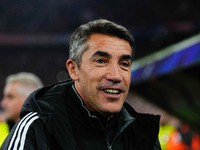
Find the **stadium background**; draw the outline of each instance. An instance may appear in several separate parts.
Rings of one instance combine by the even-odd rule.
[[[65,63],[68,57],[68,44],[71,33],[81,24],[97,18],[104,18],[115,22],[121,24],[129,29],[135,38],[136,44],[136,50],[135,61],[139,63],[143,58],[147,58],[143,62],[146,67],[145,62],[153,61],[153,54],[169,50],[171,45],[176,45],[195,36],[197,46],[195,49],[195,57],[189,58],[192,62],[182,66],[178,63],[166,72],[159,74],[154,73],[149,76],[132,81],[130,90],[132,94],[138,95],[143,98],[173,115],[190,124],[195,130],[199,131],[200,121],[200,95],[199,91],[200,87],[199,68],[200,57],[199,56],[200,50],[198,43],[200,27],[200,1],[194,0],[165,0],[161,1],[157,0],[84,0],[85,1],[77,0],[58,0],[28,0],[0,0],[0,90],[2,94],[5,79],[7,75],[23,71],[32,72],[36,74],[41,78],[45,85],[51,84],[68,78],[67,71],[65,67]],[[170,68],[171,62],[171,58],[167,59],[161,59],[167,63],[164,67]],[[190,49],[180,57],[186,57],[193,53],[194,49]],[[145,71],[149,72],[149,67]]]

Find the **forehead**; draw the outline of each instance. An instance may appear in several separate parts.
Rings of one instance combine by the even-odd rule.
[[[17,90],[20,85],[20,83],[16,82],[12,82],[10,83],[9,83],[5,86],[4,91],[4,93],[9,93],[7,92],[11,93],[10,92],[14,93],[18,91]]]
[[[129,42],[123,39],[113,36],[106,35],[98,33],[93,33],[95,34],[90,35],[86,42],[88,49],[88,50],[92,50],[94,52],[98,50],[108,51],[113,54],[117,53],[118,54],[127,54],[131,55],[132,54],[132,50],[130,45]]]

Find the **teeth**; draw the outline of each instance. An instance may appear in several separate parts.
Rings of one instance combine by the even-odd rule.
[[[118,94],[119,92],[119,90],[109,89],[105,89],[104,91],[111,94]]]

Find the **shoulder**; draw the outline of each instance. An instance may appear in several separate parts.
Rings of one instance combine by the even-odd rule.
[[[36,113],[31,112],[23,117],[13,128],[4,142],[1,148],[3,149],[10,150],[14,149],[19,150],[17,149],[24,150],[28,149],[30,150],[35,149],[37,141],[36,140],[45,134],[45,131],[41,121],[40,120],[38,114]],[[41,136],[39,137],[35,137],[39,135]],[[37,133],[38,132],[40,133]]]
[[[35,91],[27,98],[22,107],[20,114],[20,118],[24,117],[27,113],[32,112],[37,112],[41,115],[51,114],[55,112],[55,108],[59,110],[62,105],[63,107],[63,103],[69,94],[68,92],[70,88],[74,81],[68,80],[66,81],[65,81],[54,84],[47,86],[44,87]]]
[[[43,103],[41,105],[45,103],[46,104],[53,105],[51,104],[55,105],[62,100],[66,98],[69,94],[68,90],[72,87],[73,81],[69,80],[66,81],[64,81],[51,85],[47,86],[37,91],[34,92],[36,93],[32,93],[33,95],[31,99],[33,99],[37,100],[38,104],[39,102]]]
[[[153,132],[158,133],[159,131],[159,127],[160,115],[149,114],[139,113],[134,110],[128,103],[125,103],[124,106],[125,108],[131,116],[135,118],[135,122],[134,120],[133,125],[137,127],[137,128],[142,130],[145,131],[143,130],[148,130],[149,132]]]
[[[143,121],[147,123],[159,124],[160,119],[160,115],[148,114],[140,113],[136,112],[132,106],[131,106],[126,102],[125,101],[124,106],[125,108],[131,116],[135,118],[136,120],[140,121],[144,122]]]
[[[125,103],[124,106],[127,111],[128,111],[131,116],[135,118],[135,120],[130,127],[131,131],[129,132],[132,133],[133,136],[135,136],[135,142],[138,147],[141,146],[141,147],[148,146],[153,147],[155,144],[158,138],[159,128],[160,115],[148,114],[139,113],[134,110],[128,103]],[[146,143],[146,145],[142,144],[145,143]]]
[[[58,83],[47,86],[46,86],[42,88],[37,91],[36,90],[36,95],[34,96],[38,97],[48,94],[56,93],[60,93],[58,94],[65,92],[66,90],[66,89],[70,88],[73,83],[73,81],[71,80],[65,80],[67,81],[58,82]]]

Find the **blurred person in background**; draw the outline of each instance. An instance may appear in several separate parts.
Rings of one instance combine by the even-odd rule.
[[[200,135],[196,132],[192,130],[189,124],[181,124],[180,127],[174,129],[171,133],[169,137],[168,141],[166,145],[166,150],[200,150]]]
[[[0,116],[1,121],[0,125],[1,129],[0,135],[1,139],[0,144],[0,146],[10,130],[12,129],[13,125],[17,123],[20,119],[20,113],[22,106],[24,102],[30,94],[32,92],[43,86],[41,81],[39,77],[32,73],[24,72],[20,72],[20,73],[9,75],[6,80],[6,84],[4,88],[3,95],[3,97],[1,101],[1,106],[3,110],[3,111]]]
[[[134,54],[134,39],[128,30],[120,25],[114,23],[110,21],[102,19],[98,19],[85,24],[76,29],[72,35],[70,41],[69,52],[70,50],[69,58],[66,64],[70,76],[72,80],[63,81],[43,88],[32,93],[23,105],[20,116],[21,120],[15,125],[2,146],[3,150],[11,149],[30,150],[107,150],[160,150],[160,146],[158,138],[160,115],[143,114],[137,113],[125,100],[129,90],[131,78],[131,65]]]
[[[164,110],[160,109],[159,112],[159,114],[161,114],[160,126],[159,137],[160,142],[162,150],[166,150],[167,145],[169,141],[171,135],[176,129],[177,128],[181,125],[181,120],[174,116],[169,114],[170,113],[165,112]]]
[[[193,131],[190,126],[191,125],[183,123],[180,119],[173,115],[169,114],[165,112],[166,113],[162,113],[162,115],[160,123],[161,123],[160,127],[159,138],[161,145],[162,150],[200,150],[200,137],[198,133]]]

